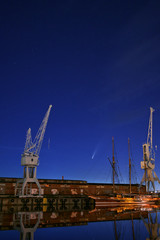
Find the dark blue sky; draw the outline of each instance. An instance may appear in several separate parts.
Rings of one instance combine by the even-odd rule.
[[[130,137],[134,162],[139,181],[143,174],[139,167],[142,159],[142,144],[146,141],[149,117],[149,107],[151,106],[156,109],[154,113],[153,138],[154,144],[158,145],[156,164],[156,171],[160,178],[159,162],[160,158],[160,29],[160,1],[140,1],[72,0],[42,1],[1,1],[0,16],[0,105],[1,112],[0,125],[0,176],[13,177],[21,177],[23,172],[20,163],[21,155],[23,151],[27,128],[32,127],[32,137],[34,137],[47,110],[49,105],[53,104],[40,155],[40,164],[38,171],[38,178],[61,178],[62,174],[66,179],[85,179],[91,182],[111,182],[111,168],[107,158],[112,152],[112,136],[114,136],[117,156],[119,166],[125,182],[128,178],[128,137]],[[92,159],[93,152],[96,151],[95,157]],[[50,138],[50,147],[48,150],[48,142]]]

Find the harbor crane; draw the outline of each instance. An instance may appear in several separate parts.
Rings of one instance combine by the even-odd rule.
[[[23,179],[17,181],[15,189],[15,195],[21,197],[26,197],[41,196],[42,192],[41,188],[36,175],[37,173],[37,167],[39,164],[39,155],[41,148],[46,128],[51,109],[52,105],[50,105],[42,122],[34,140],[35,141],[32,141],[31,130],[31,128],[28,129],[27,134],[24,152],[21,156],[21,164],[24,168],[24,174]],[[37,185],[38,189],[36,188],[32,188],[32,183]]]
[[[154,170],[155,166],[155,153],[153,147],[152,140],[152,136],[153,118],[153,112],[155,111],[151,106],[150,108],[150,112],[149,125],[148,130],[147,143],[143,144],[143,161],[141,161],[141,169],[145,170],[144,171],[144,174],[141,181],[140,186],[145,182],[147,192],[151,191],[150,188],[150,182],[155,193],[155,181],[158,181],[160,184],[160,181]]]

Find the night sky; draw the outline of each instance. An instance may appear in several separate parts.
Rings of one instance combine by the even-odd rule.
[[[40,154],[40,164],[38,168],[38,178],[61,179],[63,175],[65,179],[81,179],[90,182],[111,182],[112,173],[108,157],[112,159],[112,135],[115,139],[115,148],[116,158],[124,183],[128,183],[128,136],[131,142],[132,162],[135,166],[133,173],[133,183],[141,180],[143,173],[140,167],[140,162],[143,158],[142,145],[147,139],[150,105],[156,110],[153,116],[153,144],[157,145],[156,160],[156,173],[160,178],[160,58],[160,2],[156,0],[119,1],[95,0],[10,1],[1,1],[0,8],[0,109],[0,177],[22,177],[23,169],[20,164],[25,143],[26,133],[29,126],[32,130],[32,138],[34,138],[49,105],[53,104]]]

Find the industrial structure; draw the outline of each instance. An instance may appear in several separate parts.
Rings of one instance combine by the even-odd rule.
[[[35,195],[40,197],[42,193],[41,187],[38,181],[37,176],[37,167],[39,164],[39,155],[47,124],[52,105],[50,105],[42,122],[35,138],[33,142],[32,143],[31,131],[30,127],[27,132],[26,142],[25,145],[24,152],[22,155],[21,160],[21,164],[24,168],[24,174],[23,179],[18,180],[16,184],[15,191],[15,196],[24,197],[31,197],[35,196]],[[37,188],[35,192],[32,187],[32,183],[37,185],[38,189]]]
[[[152,140],[152,136],[153,118],[153,114],[154,110],[151,106],[150,108],[150,112],[149,125],[148,130],[147,143],[143,144],[143,161],[141,161],[141,169],[145,170],[140,184],[140,187],[145,181],[146,191],[147,192],[151,191],[150,182],[152,185],[153,190],[155,193],[155,181],[158,181],[160,184],[160,181],[154,170],[155,166],[155,152],[153,148]]]
[[[111,183],[88,183],[87,181],[77,180],[54,179],[53,179],[38,179],[38,181],[40,185],[42,190],[42,195],[40,196],[46,197],[50,197],[54,198],[60,196],[75,196],[79,197],[84,196],[111,196],[115,195],[115,193],[120,194],[127,195],[125,194],[130,194],[130,185],[128,184],[115,184],[114,187],[115,192],[114,194],[113,191],[113,184]],[[0,177],[0,197],[3,196],[1,197],[9,196],[10,198],[14,198],[14,194],[16,182],[20,180],[21,179],[13,178],[8,178]],[[139,193],[139,184],[132,184],[132,193],[136,195],[140,194]],[[38,191],[38,187],[36,183],[32,183],[32,191],[34,192]],[[145,187],[143,184],[140,189],[141,194],[145,194]],[[20,203],[22,199],[19,199]],[[16,198],[17,200],[18,202],[18,198]]]
[[[147,143],[143,144],[143,160],[141,163],[141,168],[145,171],[140,185],[138,184],[131,184],[131,168],[130,145],[130,141],[128,138],[129,168],[129,184],[125,184],[115,183],[115,176],[118,176],[115,164],[116,164],[114,150],[114,138],[112,138],[112,163],[110,159],[109,160],[112,167],[112,172],[113,182],[109,184],[105,183],[88,183],[87,181],[75,180],[67,180],[62,177],[62,179],[37,179],[37,167],[39,164],[39,155],[52,105],[50,105],[33,142],[32,143],[31,128],[28,129],[24,152],[21,159],[21,164],[24,168],[24,174],[23,179],[11,178],[0,178],[0,206],[9,206],[12,208],[21,206],[21,208],[27,207],[36,208],[54,204],[61,207],[72,206],[77,206],[77,203],[84,206],[98,204],[106,206],[118,206],[126,204],[132,205],[133,204],[138,205],[151,204],[149,205],[159,204],[159,194],[150,195],[146,195],[146,192],[150,190],[150,182],[155,192],[154,180],[160,182],[154,170],[155,166],[155,155],[153,149],[152,138],[153,108],[150,108],[150,115],[148,132]],[[141,185],[144,183],[145,181],[145,185]]]

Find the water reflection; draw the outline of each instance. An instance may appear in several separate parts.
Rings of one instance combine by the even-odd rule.
[[[19,239],[22,240],[33,240],[35,236],[34,236],[37,229],[48,228],[64,227],[69,226],[79,226],[88,225],[91,223],[99,222],[99,224],[104,223],[108,224],[112,223],[113,233],[111,237],[105,239],[113,239],[117,240],[126,239],[131,239],[160,240],[160,220],[158,217],[159,213],[159,209],[155,206],[157,208],[144,208],[128,206],[123,207],[115,207],[107,208],[103,207],[92,209],[84,209],[79,208],[73,209],[67,209],[63,208],[56,209],[51,207],[49,208],[45,208],[34,211],[29,209],[22,211],[18,211],[15,209],[1,209],[4,210],[0,212],[0,230],[18,230],[20,232]],[[137,223],[141,229],[141,234],[136,234],[137,228]],[[100,227],[97,231],[101,232]],[[99,239],[95,237],[91,239]],[[0,232],[0,240],[1,238],[1,231]],[[125,229],[124,226],[128,226]]]
[[[152,213],[148,213],[148,219],[146,220],[141,216],[143,222],[148,232],[149,236],[150,237],[145,239],[148,240],[160,240],[160,224],[158,223],[158,219],[157,210],[156,212],[151,214]]]
[[[34,240],[34,232],[36,231],[41,219],[43,218],[43,212],[18,212],[13,214],[13,228],[19,231],[20,231],[20,240]]]

